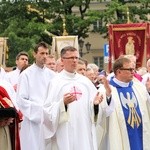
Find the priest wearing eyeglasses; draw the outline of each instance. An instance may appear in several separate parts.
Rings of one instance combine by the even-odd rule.
[[[106,95],[111,96],[111,91],[109,88],[109,84],[105,95],[103,95],[99,92],[97,90],[93,83],[89,79],[82,75],[77,73],[76,70],[79,57],[79,52],[73,47],[69,46],[61,49],[61,60],[64,66],[64,70],[61,71],[55,78],[50,81],[47,98],[44,105],[44,128],[45,138],[47,142],[47,149],[56,150],[97,150],[97,143],[94,118],[94,105],[103,105],[103,109],[98,110],[102,113],[107,109],[108,105],[106,99]]]
[[[114,106],[113,111],[109,117],[108,118],[107,130],[104,141],[106,141],[105,142],[101,144],[101,148],[108,150],[149,150],[150,144],[149,145],[150,137],[150,115],[149,111],[150,105],[150,98],[145,86],[144,87],[142,83],[138,81],[133,80],[134,74],[134,70],[133,66],[132,61],[127,58],[123,57],[118,59],[114,62],[113,69],[115,75],[112,79],[111,77],[110,83],[112,86],[112,99],[114,103]]]

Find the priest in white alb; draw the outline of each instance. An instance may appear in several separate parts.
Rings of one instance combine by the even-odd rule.
[[[21,124],[20,136],[21,140],[21,150],[45,150],[45,144],[43,136],[43,130],[42,126],[43,114],[42,116],[43,109],[43,105],[46,95],[46,89],[47,91],[49,81],[55,76],[55,74],[52,70],[48,69],[45,65],[46,60],[49,50],[47,44],[43,42],[41,42],[35,47],[33,55],[35,59],[35,63],[34,63],[29,67],[23,71],[20,75],[17,91],[17,103],[19,107],[23,114],[23,121]]]
[[[106,95],[104,95],[97,91],[94,85],[89,79],[84,76],[79,74],[75,71],[76,69],[79,56],[78,51],[73,47],[69,46],[61,49],[61,59],[64,66],[64,70],[62,71],[54,78],[50,82],[47,94],[47,98],[44,104],[44,133],[45,139],[47,143],[46,150],[50,149],[51,150],[97,150],[97,146],[96,131],[94,117],[94,104],[98,106],[99,102],[101,106],[99,110],[99,113],[105,112],[108,106],[106,99]],[[111,96],[111,91],[108,84],[106,90],[107,96]]]
[[[112,113],[111,114],[107,119],[106,125],[105,128],[107,128],[106,133],[103,139],[103,141],[99,146],[99,150],[103,149],[108,150],[149,150],[150,148],[150,143],[149,145],[150,137],[150,115],[149,111],[150,107],[150,96],[149,96],[145,86],[139,81],[137,80],[133,80],[135,71],[132,61],[127,58],[123,57],[118,59],[114,62],[113,69],[115,75],[112,79],[111,77],[110,83],[112,86],[111,91],[112,89],[112,99],[114,104],[114,108]]]

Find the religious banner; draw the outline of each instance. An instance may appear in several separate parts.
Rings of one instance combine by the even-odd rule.
[[[135,55],[137,59],[137,67],[141,67],[143,63],[144,54],[145,56],[147,53],[147,48],[146,44],[147,38],[148,24],[146,23],[132,23],[130,24],[111,24],[109,27],[109,42],[110,58],[109,63],[110,61],[110,67],[114,60],[118,58],[121,55]]]
[[[73,46],[74,47],[78,50],[79,50],[78,41],[78,36],[55,36],[57,37],[53,37],[52,46],[51,53],[53,56],[54,54],[57,59],[60,57],[60,53],[61,49],[65,47],[66,46]]]
[[[147,48],[147,54],[146,52],[147,59],[150,59],[150,23],[148,23],[147,26],[147,31],[146,34],[147,32],[146,38],[147,36],[146,46],[147,46],[146,50]]]
[[[0,37],[0,65],[5,66],[6,65],[5,62],[6,64],[6,59],[8,59],[8,51],[7,42],[7,38],[5,37]]]

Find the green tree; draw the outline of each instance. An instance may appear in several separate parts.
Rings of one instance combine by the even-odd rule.
[[[115,24],[126,23],[128,22],[127,17],[127,9],[128,7],[130,21],[134,23],[141,22],[146,22],[150,21],[148,18],[148,15],[150,15],[150,1],[148,0],[112,0],[111,2],[107,3],[106,4],[106,9],[103,11],[94,11],[90,10],[88,14],[88,16],[93,18],[93,21],[100,20],[101,20],[102,24],[102,27],[96,32],[98,32],[103,35],[104,38],[108,37],[108,29],[107,29],[109,24]]]
[[[63,34],[63,17],[66,21],[66,28],[69,35],[78,35],[79,39],[81,37],[85,38],[88,37],[88,33],[91,22],[89,18],[86,18],[86,13],[89,7],[90,0],[84,0],[86,1],[78,0],[50,0],[49,2],[45,2],[41,0],[38,2],[21,1],[17,0],[18,1],[10,2],[2,1],[0,4],[0,16],[2,16],[0,19],[0,36],[8,37],[9,57],[7,65],[13,65],[15,61],[15,57],[17,53],[23,50],[30,53],[36,43],[40,41],[44,41],[50,45],[52,41],[52,35],[58,36]],[[73,9],[76,7],[79,11],[79,13],[75,14]]]
[[[27,52],[32,48],[35,43],[41,39],[41,32],[43,29],[44,24],[42,23],[38,23],[37,25],[34,19],[34,16],[30,14],[28,14],[27,7],[26,8],[27,3],[19,2],[12,3],[8,2],[4,2],[0,4],[0,15],[2,16],[0,19],[0,36],[8,37],[9,57],[7,64],[9,66],[15,65],[15,58],[18,52],[23,51],[27,51]]]
[[[111,23],[127,23],[127,18],[126,11],[128,6],[130,13],[130,18],[132,22],[138,22],[139,17],[143,22],[148,20],[147,14],[150,14],[150,4],[149,0],[127,1],[128,0],[113,0],[109,3],[107,3],[105,11],[91,11],[89,3],[93,0],[50,0],[46,2],[42,0],[32,1],[33,2],[28,1],[18,0],[11,2],[5,1],[7,0],[3,0],[0,4],[0,36],[8,37],[9,57],[7,65],[14,65],[15,61],[15,57],[17,53],[23,50],[29,52],[30,56],[32,50],[36,43],[40,41],[44,41],[48,44],[51,45],[52,40],[52,36],[59,36],[63,34],[63,20],[65,17],[66,25],[66,29],[69,35],[78,35],[78,37],[87,38],[90,30],[90,26],[93,22],[97,20],[101,20],[102,24],[102,28],[96,32],[104,35],[104,37],[107,37],[107,25]]]

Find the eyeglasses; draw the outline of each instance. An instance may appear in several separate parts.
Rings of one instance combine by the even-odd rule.
[[[61,57],[64,59],[69,59],[74,60],[74,59],[78,60],[80,58],[78,57]]]
[[[120,68],[120,70],[126,70],[132,72],[136,70],[133,68]]]

